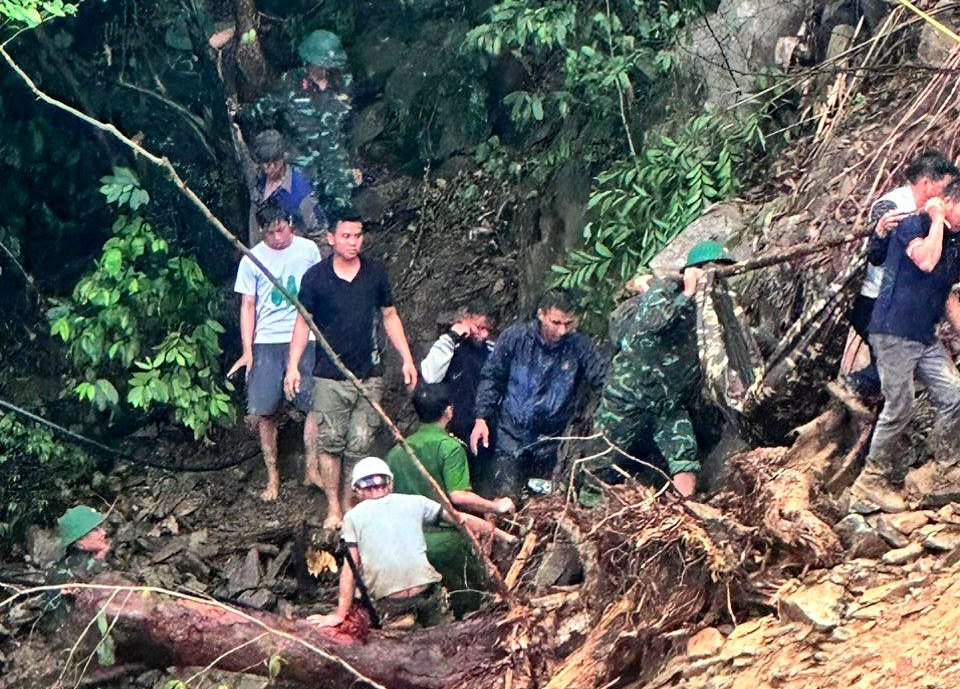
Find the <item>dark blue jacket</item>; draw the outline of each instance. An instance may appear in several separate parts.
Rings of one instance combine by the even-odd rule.
[[[317,231],[327,229],[328,221],[324,212],[317,202],[315,196],[310,178],[303,171],[298,168],[288,165],[284,181],[271,195],[285,212],[299,217],[307,231]],[[267,201],[263,197],[266,181],[265,175],[261,174],[257,181],[257,199],[261,202]]]
[[[475,405],[475,416],[498,424],[499,429],[519,439],[534,439],[539,435],[554,435],[562,432],[573,416],[581,383],[585,381],[595,390],[601,388],[607,364],[588,338],[578,333],[568,334],[555,343],[546,343],[540,334],[540,322],[536,320],[512,324],[500,335],[492,352],[483,367]]]
[[[936,341],[935,328],[945,311],[946,299],[952,287],[960,278],[960,237],[945,226],[943,233],[943,247],[940,259],[932,271],[926,272],[917,267],[907,253],[908,246],[914,239],[927,237],[931,226],[930,216],[924,213],[906,218],[891,235],[884,270],[883,282],[873,310],[869,328],[870,334],[887,334],[930,345]]]

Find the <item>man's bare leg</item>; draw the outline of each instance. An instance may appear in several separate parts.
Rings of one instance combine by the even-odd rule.
[[[326,496],[328,505],[326,518],[323,523],[323,529],[333,529],[338,528],[342,520],[342,512],[340,498],[340,461],[337,457],[321,452],[319,456],[320,471],[322,486]]]
[[[262,416],[260,417],[251,417],[256,420],[251,422],[251,425],[256,424],[260,440],[261,449],[267,471],[267,484],[265,488],[260,494],[261,499],[268,501],[276,500],[279,494],[280,480],[277,464],[277,431],[275,422],[272,417]]]
[[[305,472],[303,480],[303,486],[313,485],[322,489],[323,483],[319,466],[319,460],[317,444],[317,439],[318,429],[316,417],[313,413],[307,413],[304,423],[304,432],[303,436],[305,451]]]

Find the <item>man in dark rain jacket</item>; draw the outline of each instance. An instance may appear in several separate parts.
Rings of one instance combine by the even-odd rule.
[[[575,330],[572,302],[564,292],[551,291],[541,298],[535,319],[511,325],[502,333],[482,370],[475,406],[476,419],[470,439],[473,452],[489,444],[490,426],[496,424],[494,451],[494,491],[501,495],[519,496],[528,478],[550,478],[556,461],[557,441],[548,439],[560,435],[575,413],[582,382],[587,382],[594,391],[602,385],[606,364],[589,339]]]

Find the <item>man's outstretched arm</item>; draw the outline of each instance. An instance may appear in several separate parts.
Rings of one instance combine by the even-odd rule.
[[[309,338],[309,328],[303,317],[298,314],[293,331],[289,351],[287,369],[284,381],[284,391],[287,398],[292,399],[300,392],[301,378],[299,368],[300,361],[306,348]]]
[[[410,389],[416,386],[418,375],[417,370],[409,347],[402,322],[395,306],[389,306],[382,309],[384,328],[388,338],[393,346],[400,355],[402,360],[402,367],[405,385]]]
[[[345,561],[340,571],[338,595],[338,604],[336,610],[331,614],[308,616],[307,621],[318,627],[326,627],[339,625],[345,620],[353,603],[356,590],[355,580],[352,567]],[[358,568],[360,568],[360,558],[357,544],[347,544],[349,554]]]

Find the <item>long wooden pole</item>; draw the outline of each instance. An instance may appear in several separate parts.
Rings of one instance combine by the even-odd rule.
[[[343,376],[355,386],[360,394],[368,401],[410,457],[415,467],[431,487],[436,497],[446,511],[455,517],[458,526],[465,535],[473,551],[483,565],[489,580],[499,594],[508,599],[510,593],[497,569],[484,552],[477,538],[465,525],[461,516],[442,489],[419,460],[411,446],[407,443],[399,429],[377,401],[364,390],[359,379],[345,366],[316,325],[311,315],[295,295],[289,292],[286,288],[262,263],[212,212],[180,176],[168,158],[155,155],[125,135],[113,125],[98,120],[40,90],[30,77],[12,58],[3,43],[0,47],[0,54],[13,71],[20,77],[37,98],[50,105],[68,113],[97,129],[106,132],[154,165],[164,170],[171,181],[231,245],[251,260],[282,295],[286,297],[305,321],[321,347]]]
[[[773,251],[755,258],[726,266],[718,267],[712,270],[717,276],[730,277],[817,253],[848,244],[868,236],[872,232],[872,228],[865,228],[836,239],[796,244],[777,251]]]

